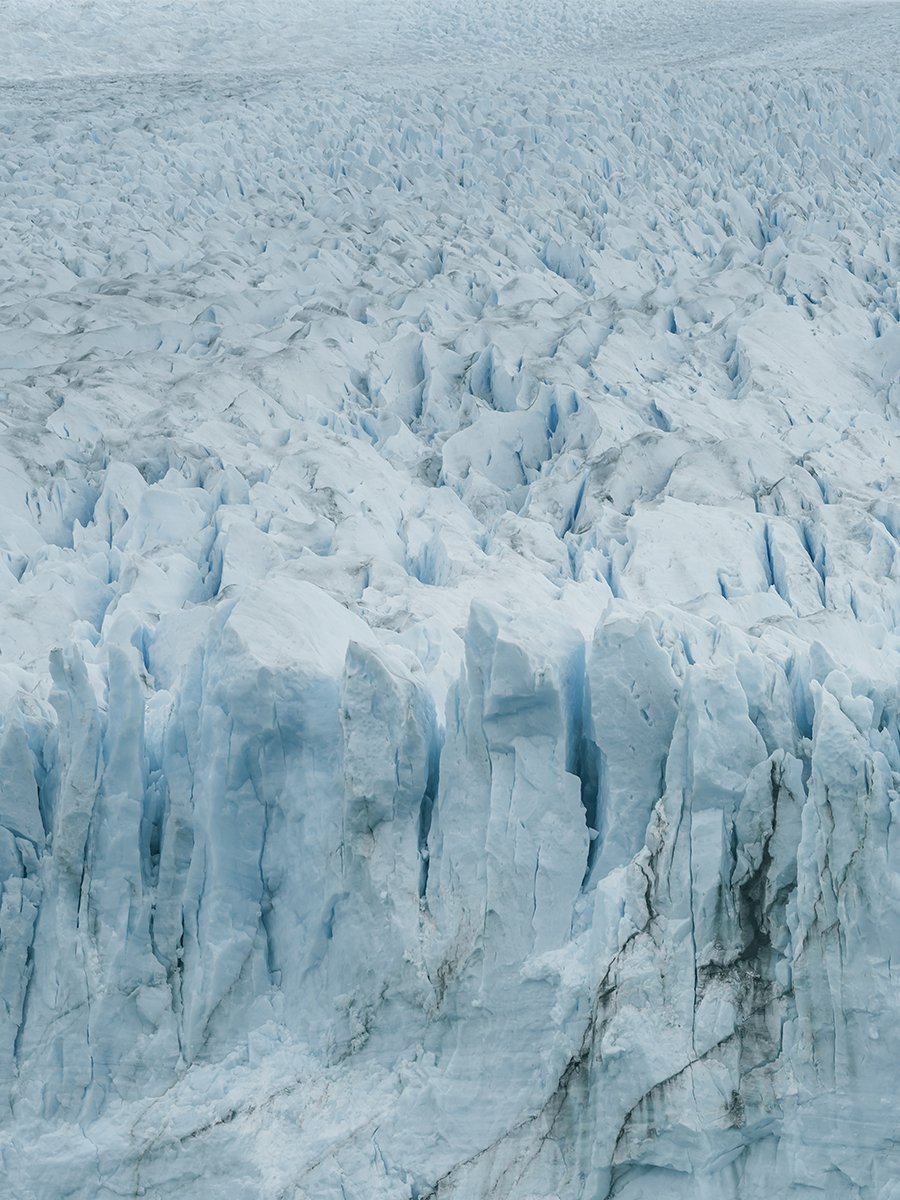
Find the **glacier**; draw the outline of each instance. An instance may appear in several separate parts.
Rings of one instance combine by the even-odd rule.
[[[358,3],[66,0],[51,7],[9,0],[0,78],[0,1190],[9,1200],[771,1200],[900,1200],[900,842],[900,175],[900,20],[895,3],[650,0]]]

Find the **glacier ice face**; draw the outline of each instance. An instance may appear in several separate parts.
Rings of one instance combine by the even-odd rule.
[[[39,39],[27,4],[13,3],[0,101],[3,298],[0,472],[0,1175],[14,1200],[127,1196],[343,1200],[834,1197],[895,1200],[900,856],[893,817],[900,793],[899,191],[895,76],[858,73],[897,60],[897,34],[890,6],[663,5],[541,6],[346,5],[346,36],[299,5],[229,5],[55,6]]]

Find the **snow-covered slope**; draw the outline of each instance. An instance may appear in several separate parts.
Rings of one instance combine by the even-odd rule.
[[[8,51],[0,94],[0,945],[0,1191],[14,1200],[220,1200],[654,1200],[900,1197],[896,1110],[900,1086],[900,848],[892,819],[900,798],[900,116],[898,8],[884,4],[344,4],[325,20],[300,4],[37,5],[16,0],[3,15]]]

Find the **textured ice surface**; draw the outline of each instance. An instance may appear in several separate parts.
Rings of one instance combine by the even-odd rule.
[[[900,114],[896,4],[342,3],[322,11],[289,3],[12,4],[4,7],[0,139],[0,1181],[10,1200],[426,1200],[794,1200],[897,1200],[900,916],[900,486]]]

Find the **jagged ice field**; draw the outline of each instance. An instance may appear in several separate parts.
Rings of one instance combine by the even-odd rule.
[[[885,2],[421,0],[256,0],[8,0],[0,20],[0,1195],[23,1200],[900,1200],[900,5]]]

